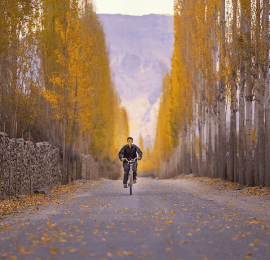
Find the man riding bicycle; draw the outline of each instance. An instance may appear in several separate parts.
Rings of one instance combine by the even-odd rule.
[[[123,179],[124,188],[128,188],[127,184],[129,169],[129,165],[125,158],[129,161],[136,158],[136,156],[138,160],[141,160],[142,156],[142,152],[139,147],[133,144],[133,139],[132,137],[128,137],[127,140],[127,145],[124,145],[121,150],[120,150],[118,155],[120,160],[123,162],[124,174],[124,181]],[[132,168],[133,172],[133,182],[135,185],[137,178],[137,164],[136,160],[133,164]],[[138,153],[138,157],[137,155]]]

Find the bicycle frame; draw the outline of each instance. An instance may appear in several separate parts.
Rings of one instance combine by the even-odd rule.
[[[132,168],[133,164],[131,163],[130,162],[130,167],[128,179],[127,183],[128,185],[129,186],[133,184],[133,172]]]
[[[128,179],[127,183],[130,188],[130,195],[132,195],[133,177],[133,172],[132,167],[134,162],[135,163],[137,160],[137,158],[134,159],[129,161],[125,158],[124,158],[128,163],[130,165],[129,176],[128,174]]]

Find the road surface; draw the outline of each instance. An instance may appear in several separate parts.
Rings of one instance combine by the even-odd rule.
[[[270,222],[269,197],[262,199],[255,196],[242,195],[237,191],[224,191],[202,185],[192,179],[156,180],[148,178],[139,178],[138,182],[134,187],[132,197],[127,189],[123,189],[121,181],[105,180],[83,184],[73,195],[65,196],[59,199],[59,203],[47,205],[33,213],[26,212],[15,217],[7,217],[0,225],[0,259],[31,259],[35,260],[60,259],[71,260],[78,259],[151,259],[216,260],[253,259],[270,260]]]

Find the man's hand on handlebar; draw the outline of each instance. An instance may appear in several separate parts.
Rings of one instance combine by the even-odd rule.
[[[136,161],[136,159],[138,160],[142,160],[141,159],[140,157],[136,157],[138,158],[133,159],[130,160],[132,161]],[[128,163],[128,160],[126,158],[122,157],[121,160],[122,162],[126,160]]]

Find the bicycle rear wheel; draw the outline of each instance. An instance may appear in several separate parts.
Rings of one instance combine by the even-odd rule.
[[[130,183],[129,182],[130,190],[130,195],[132,195],[132,191],[133,179],[133,171],[130,171],[129,175],[129,179]]]

